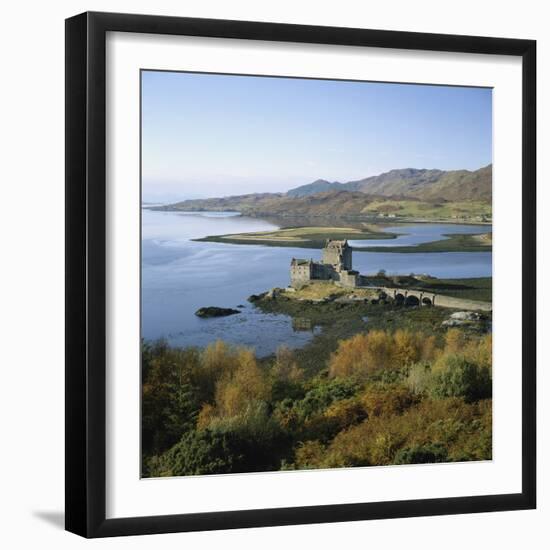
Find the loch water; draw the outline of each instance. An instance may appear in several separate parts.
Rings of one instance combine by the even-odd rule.
[[[298,326],[286,315],[264,314],[247,302],[247,297],[275,287],[286,287],[289,282],[289,264],[293,257],[320,259],[322,250],[312,249],[199,242],[192,240],[206,236],[272,230],[278,228],[270,222],[233,213],[205,212],[165,212],[142,209],[142,317],[141,321],[142,337],[147,340],[164,338],[173,346],[205,346],[219,339],[234,344],[254,347],[259,356],[270,355],[282,344],[292,348],[301,347],[314,337],[316,329],[308,330]],[[354,249],[353,268],[363,273],[374,273],[382,269],[391,274],[426,273],[443,278],[483,277],[492,275],[492,253],[486,252],[407,253],[365,252]],[[351,245],[386,246],[411,246],[444,238],[445,234],[490,232],[489,226],[438,224],[411,224],[386,228],[391,232],[400,233],[396,239],[357,241]],[[195,310],[205,306],[239,308],[241,313],[227,317],[202,319],[194,315]]]

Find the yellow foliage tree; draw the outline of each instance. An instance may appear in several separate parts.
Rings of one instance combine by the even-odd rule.
[[[437,357],[440,352],[439,348],[437,347],[437,343],[435,335],[424,337],[422,334],[420,337],[420,358],[424,361],[433,361]]]
[[[290,382],[301,382],[304,378],[304,374],[303,370],[299,368],[296,362],[293,351],[286,346],[279,346],[276,352],[276,358],[272,370],[272,375],[275,380],[284,380]]]
[[[472,361],[476,363],[479,367],[491,369],[492,367],[492,335],[488,334],[479,339],[477,342],[470,342],[466,349],[465,355]]]
[[[237,352],[224,342],[220,340],[207,346],[201,354],[200,368],[196,370],[196,381],[205,394],[209,396],[209,399],[213,398],[216,385],[223,377],[230,376],[233,371],[238,367],[238,356]]]
[[[448,330],[445,336],[445,350],[444,350],[446,354],[460,354],[464,352],[465,345],[467,340],[464,332],[456,328],[453,328]]]
[[[245,412],[252,402],[269,400],[270,386],[264,374],[257,364],[255,356],[252,350],[240,349],[237,354],[237,368],[232,372],[228,372],[216,385],[215,397],[216,411],[217,416],[228,418]]]
[[[389,367],[392,361],[392,348],[393,344],[391,336],[386,331],[374,330],[366,334],[362,333],[356,335],[349,339],[340,341],[337,350],[331,357],[329,363],[329,372],[332,377],[356,377],[360,379],[377,370]]]
[[[399,368],[410,365],[418,361],[421,357],[423,339],[423,335],[419,333],[413,333],[407,330],[398,329],[393,335],[393,342],[394,365]]]
[[[197,420],[197,429],[201,430],[208,428],[212,421],[215,417],[215,407],[208,403],[204,403],[199,413]]]

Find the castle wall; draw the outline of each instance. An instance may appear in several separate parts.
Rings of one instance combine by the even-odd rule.
[[[291,286],[298,289],[313,280],[325,280],[332,281],[343,286],[354,288],[358,285],[360,275],[351,269],[352,261],[352,249],[348,246],[346,241],[329,241],[323,250],[323,258],[322,262],[313,262],[312,260],[296,259],[292,259],[290,271]]]
[[[341,285],[345,287],[354,288],[358,286],[358,282],[359,276],[358,272],[351,270],[344,270],[339,273],[339,281]]]
[[[339,266],[343,269],[348,270],[352,270],[352,248],[348,246],[337,246],[328,244],[323,250],[323,263],[334,266]]]
[[[346,247],[343,252],[342,265],[343,269],[348,270],[352,270],[352,248],[350,247]]]
[[[325,247],[323,250],[323,260],[322,260],[324,264],[333,265],[338,265],[340,262],[340,256],[339,252],[337,248],[329,247]]]
[[[331,265],[327,265],[319,263],[314,263],[312,266],[312,278],[320,280],[331,280],[335,279],[335,270]]]
[[[310,281],[312,277],[312,264],[308,262],[303,264],[291,265],[290,275],[291,279],[291,286],[297,288],[302,286]]]

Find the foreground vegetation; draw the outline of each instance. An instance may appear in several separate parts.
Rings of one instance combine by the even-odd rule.
[[[372,304],[370,300],[355,300],[343,301],[333,300],[325,301],[321,293],[330,292],[330,286],[315,283],[298,291],[294,297],[279,296],[274,299],[266,296],[252,302],[265,313],[289,315],[298,330],[308,330],[321,329],[319,333],[305,346],[294,351],[297,362],[308,376],[315,376],[322,370],[336,350],[339,341],[348,339],[367,330],[419,332],[427,336],[434,336],[438,342],[442,342],[446,333],[445,323],[453,311],[437,307],[404,307],[393,302]],[[467,328],[468,332],[474,337],[487,333],[491,326],[491,313],[482,313],[480,320]],[[309,292],[320,293],[317,297],[309,297]]]
[[[361,317],[355,315],[361,305],[343,305],[347,320],[331,317],[335,328],[306,349],[293,351],[283,347],[272,357],[259,360],[250,349],[231,347],[219,341],[202,350],[193,348],[175,349],[162,342],[142,344],[142,455],[144,476],[168,476],[336,467],[363,466],[491,459],[492,336],[471,331],[441,330],[437,308],[416,308],[403,314],[391,329],[386,321],[394,314],[391,308],[379,308],[367,333]],[[406,328],[412,322],[416,329]]]

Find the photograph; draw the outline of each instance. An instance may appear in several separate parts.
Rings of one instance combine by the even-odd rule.
[[[141,475],[145,478],[484,461],[492,461],[492,219],[493,89],[478,87],[152,70],[141,69]]]

